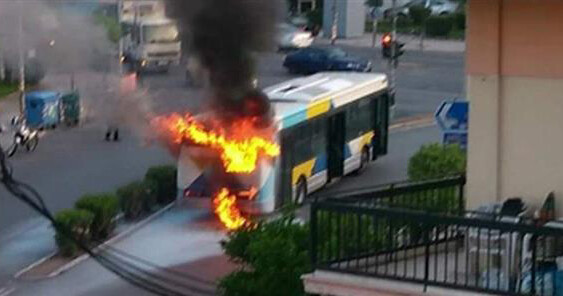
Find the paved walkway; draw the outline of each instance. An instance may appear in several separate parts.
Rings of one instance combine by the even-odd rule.
[[[114,247],[148,261],[157,263],[159,267],[171,269],[182,274],[181,278],[175,277],[162,270],[141,265],[142,267],[162,276],[181,281],[186,285],[208,289],[210,285],[201,283],[197,279],[214,282],[234,269],[234,265],[223,255],[219,241],[224,238],[224,234],[215,218],[209,214],[209,210],[198,206],[184,204],[173,208],[158,218],[114,245]],[[52,279],[34,282],[17,281],[12,287],[16,289],[11,295],[37,295],[48,296],[61,295],[61,287],[65,289],[64,295],[152,295],[132,286],[105,269],[92,259],[88,259],[68,271]]]
[[[427,51],[456,52],[464,52],[466,48],[465,41],[461,40],[425,39],[422,45],[422,50]],[[373,43],[373,36],[370,32],[360,37],[357,37],[345,39],[338,39],[335,44],[358,47],[372,47]],[[421,42],[419,36],[409,35],[399,35],[398,38],[400,41],[405,43],[404,50],[421,50]],[[318,38],[316,41],[317,44],[330,44],[330,40],[326,38]],[[378,32],[375,44],[376,49],[380,47],[380,39],[382,34]]]

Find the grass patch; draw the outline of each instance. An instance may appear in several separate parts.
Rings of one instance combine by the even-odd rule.
[[[448,39],[461,40],[465,40],[465,30],[459,29],[455,29],[455,28],[451,30],[448,35]]]
[[[0,82],[0,98],[2,98],[16,91],[18,88],[17,84],[4,83]]]

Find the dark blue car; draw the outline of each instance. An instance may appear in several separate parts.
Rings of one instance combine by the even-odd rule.
[[[370,72],[372,66],[369,61],[356,57],[351,56],[339,48],[323,48],[312,47],[299,50],[286,56],[283,65],[291,73],[304,73],[309,74],[324,71],[343,71],[366,72]]]

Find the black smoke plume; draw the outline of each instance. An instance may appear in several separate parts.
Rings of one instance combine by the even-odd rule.
[[[274,40],[276,34],[275,27],[279,10],[277,6],[280,1],[272,0],[168,0],[167,7],[170,16],[178,20],[180,27],[183,32],[183,46],[187,46],[189,54],[196,57],[208,73],[213,100],[213,107],[233,116],[240,116],[257,111],[266,113],[254,115],[264,115],[269,114],[270,110],[267,97],[254,89],[253,82],[256,78],[254,53],[267,50],[273,48]],[[253,97],[251,103],[245,104],[243,99],[249,96]],[[245,105],[252,105],[249,110]]]

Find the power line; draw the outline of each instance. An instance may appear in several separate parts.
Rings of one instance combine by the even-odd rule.
[[[0,181],[10,193],[50,221],[57,232],[58,232],[70,239],[82,250],[89,255],[101,265],[119,277],[132,285],[157,295],[170,296],[209,295],[215,295],[214,290],[210,287],[212,283],[192,276],[187,276],[167,269],[163,269],[147,261],[121,251],[109,246],[101,246],[107,250],[98,252],[92,249],[79,239],[77,239],[67,227],[57,222],[52,214],[47,208],[41,195],[32,187],[13,178],[11,166],[7,163],[4,151],[0,148],[0,167],[1,177]],[[131,262],[142,263],[153,268],[158,271],[163,271],[170,274],[193,281],[208,287],[204,288],[191,286],[186,284],[146,270]],[[185,289],[181,292],[176,289],[172,289],[170,286]],[[122,259],[121,257],[129,258],[130,262]]]

